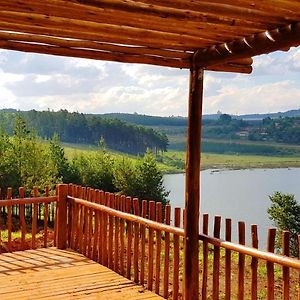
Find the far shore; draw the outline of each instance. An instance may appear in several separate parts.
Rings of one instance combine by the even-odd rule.
[[[300,168],[300,157],[290,156],[271,156],[249,155],[218,154],[208,153],[202,153],[201,171],[210,169],[213,170],[234,170],[257,169],[265,169],[288,168]],[[172,174],[185,173],[184,167],[178,168],[172,164],[178,163],[179,165],[179,161],[184,166],[185,156],[185,152],[173,152],[171,151],[165,155],[169,158],[164,161],[164,165],[169,166],[161,170],[166,174]]]

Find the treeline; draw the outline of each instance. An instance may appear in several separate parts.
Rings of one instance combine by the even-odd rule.
[[[249,135],[249,140],[262,141],[274,141],[279,143],[300,144],[300,117],[287,117],[281,118],[274,119],[268,118],[263,119],[261,125],[251,131]]]
[[[111,118],[120,120],[125,122],[146,126],[187,126],[187,118],[185,117],[161,117],[157,116],[143,115],[135,113],[136,114],[116,113],[106,113],[108,114],[97,115],[106,118]]]
[[[125,157],[121,158],[117,158],[110,155],[103,146],[99,150],[94,152],[76,155],[70,160],[66,159],[64,150],[60,144],[58,135],[54,135],[51,140],[47,143],[38,136],[35,131],[30,130],[26,123],[21,117],[17,117],[12,136],[4,132],[0,132],[0,187],[3,193],[8,187],[12,187],[14,191],[17,191],[18,187],[23,186],[28,194],[34,186],[42,187],[46,186],[54,187],[54,185],[61,182],[68,183],[72,183],[104,190],[110,192],[116,192],[123,193],[129,196],[145,199],[159,201],[166,203],[168,194],[164,189],[162,174],[157,167],[156,161],[154,156],[151,152],[147,151],[143,157],[134,161]]]
[[[21,116],[27,123],[30,128],[36,128],[38,135],[49,140],[56,132],[60,136],[61,141],[69,143],[96,144],[102,137],[109,148],[114,150],[132,154],[143,154],[149,149],[157,153],[167,151],[168,141],[167,135],[151,128],[130,124],[117,119],[112,119],[78,113],[71,113],[66,110],[61,110],[57,112],[51,111],[41,111],[32,110],[30,111],[21,111],[17,112],[9,111],[0,111],[0,121],[1,127],[11,134],[12,134],[15,121],[17,116]]]

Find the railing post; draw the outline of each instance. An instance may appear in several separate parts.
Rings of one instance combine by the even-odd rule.
[[[57,204],[58,206],[57,221],[56,219],[57,225],[57,242],[56,244],[58,249],[65,249],[67,245],[67,205],[68,185],[66,184],[59,184],[57,188],[58,202]]]

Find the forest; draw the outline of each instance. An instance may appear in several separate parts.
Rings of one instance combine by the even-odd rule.
[[[125,194],[129,196],[158,201],[166,203],[168,194],[163,185],[162,173],[158,168],[154,154],[148,150],[143,156],[133,160],[125,156],[116,157],[106,150],[104,143],[100,143],[97,151],[92,151],[88,153],[81,153],[76,155],[70,159],[66,157],[64,148],[61,145],[58,135],[54,134],[50,141],[46,141],[37,135],[35,130],[30,129],[24,119],[18,116],[15,121],[12,135],[8,135],[5,131],[0,132],[0,200],[1,198],[1,191],[4,193],[8,187],[12,187],[14,192],[18,192],[20,186],[24,187],[28,195],[34,186],[44,187],[48,186],[52,189],[58,183],[72,183],[91,187],[109,192],[117,192]]]
[[[61,110],[57,112],[51,111],[35,111],[37,110],[23,111],[4,110],[0,112],[0,124],[1,128],[11,134],[13,133],[13,128],[17,117],[20,116],[25,120],[29,128],[34,128],[39,136],[45,139],[50,139],[55,133],[58,134],[62,142],[88,144],[97,144],[101,138],[105,140],[106,145],[111,149],[131,154],[144,154],[149,149],[156,153],[167,151],[168,139],[165,134],[154,129],[132,124],[116,119],[101,117],[94,115],[90,115],[74,112],[71,113],[66,110]]]

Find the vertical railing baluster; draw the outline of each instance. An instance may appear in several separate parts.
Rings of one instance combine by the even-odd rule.
[[[151,292],[153,288],[153,251],[154,235],[154,231],[150,226],[149,230],[148,245],[148,280],[147,278],[148,288]],[[155,203],[154,201],[150,201],[149,204],[149,216],[151,220],[155,220]]]
[[[163,270],[164,278],[164,288],[163,297],[167,299],[168,298],[169,290],[169,274],[170,270],[169,270],[170,250],[170,233],[166,232],[165,233],[165,248],[164,267],[164,272]],[[165,208],[165,223],[166,225],[170,225],[171,217],[171,209],[170,205],[166,205]]]
[[[139,257],[139,224],[136,222],[134,222],[134,249],[133,256],[134,274],[134,282],[137,283],[139,282],[139,263],[138,265]],[[137,216],[139,216],[139,202],[137,198],[133,199],[133,213]]]
[[[131,252],[132,248],[132,223],[131,221],[127,221],[127,253],[126,260],[127,264],[126,271],[126,277],[129,279],[131,279],[131,261],[132,256]],[[131,197],[126,197],[126,211],[127,213],[131,213],[132,205],[132,201]]]
[[[38,208],[38,204],[34,203],[33,206],[33,210],[32,227],[32,249],[36,249],[36,238],[37,228]],[[33,197],[36,198],[38,197],[38,189],[35,185],[35,187],[33,187]]]
[[[257,273],[258,267],[258,259],[252,256],[251,263],[251,300],[256,300],[257,298],[257,293],[258,285],[257,287],[258,281]],[[257,249],[258,247],[258,233],[257,226],[256,224],[252,224],[251,227],[251,231],[252,247]]]
[[[238,300],[243,300],[244,298],[244,286],[245,266],[245,255],[241,253],[239,253],[238,264]],[[244,245],[245,245],[245,223],[240,221],[239,223],[238,221],[238,230],[239,244]]]
[[[205,300],[207,299],[207,290],[208,270],[208,242],[204,240],[203,243],[202,255],[203,257],[202,262],[203,260],[202,275],[202,299]],[[208,225],[209,215],[207,214],[203,214],[203,218],[202,231],[204,235],[208,235]]]
[[[21,234],[21,249],[24,250],[25,250],[26,231],[26,227],[25,212],[25,206],[26,205],[22,204],[20,206],[20,216]],[[23,187],[20,187],[19,190],[19,198],[22,199],[25,197],[25,192]]]
[[[159,294],[160,288],[160,281],[161,261],[161,239],[162,237],[161,232],[160,230],[156,230],[156,250],[155,269],[156,267],[155,274],[155,293],[158,294]],[[161,202],[157,202],[156,205],[156,222],[161,223],[162,223],[162,204]]]
[[[11,252],[12,250],[12,205],[8,205],[7,210],[7,222],[8,238],[8,242],[7,247],[8,245],[8,251]],[[8,188],[7,191],[7,200],[11,200],[12,198],[12,188]]]
[[[124,219],[121,218],[120,223],[120,274],[124,276],[125,275],[124,262],[125,243],[124,239],[125,229],[125,224]],[[123,213],[125,211],[126,199],[124,195],[121,195],[120,202],[120,209]]]
[[[266,265],[267,267],[267,299],[270,300],[274,300],[274,263],[267,261]],[[274,228],[270,228],[268,231],[267,250],[268,252],[272,252],[273,253],[275,249],[275,245],[276,229]]]
[[[115,218],[115,222],[114,241],[114,270],[115,272],[119,272],[119,245],[120,227],[120,218],[116,217]],[[120,210],[120,197],[119,195],[115,195],[115,208],[116,210]]]
[[[49,203],[44,203],[44,212],[43,216],[44,226],[44,246],[46,249],[48,242],[48,221],[49,207]],[[48,197],[49,197],[49,188],[47,185],[45,188],[45,196]],[[21,206],[20,208],[20,215],[21,213]]]
[[[290,271],[288,267],[282,267],[283,283],[282,291],[283,295],[283,300],[289,300],[290,298]],[[282,254],[286,256],[289,256],[290,254],[290,233],[287,231],[283,231],[282,236]]]
[[[94,238],[93,249],[93,254],[92,256],[94,261],[96,261],[100,262],[99,249],[100,245],[100,236],[99,231],[100,233],[100,224],[99,220],[100,216],[100,212],[99,210],[95,210],[94,214],[95,226]],[[100,204],[100,190],[96,189],[98,190],[95,190],[95,203]]]
[[[213,261],[213,297],[211,297],[215,300],[219,299],[219,290],[220,262],[220,247],[215,245],[214,247],[213,254],[214,252]],[[214,237],[216,238],[220,238],[221,220],[221,216],[215,216],[214,223]]]
[[[225,299],[228,300],[231,298],[231,251],[227,249],[226,248],[225,255]],[[225,240],[231,242],[232,234],[232,223],[231,219],[226,219],[225,222]]]
[[[108,241],[108,264],[109,268],[113,270],[114,265],[113,262],[113,243],[114,235],[113,237],[114,223],[114,217],[111,215],[108,216],[109,225],[108,223],[109,228]],[[109,199],[108,207],[112,208],[114,207],[114,195],[115,194],[111,193]]]
[[[174,234],[173,239],[173,252],[174,250],[173,257],[174,255],[173,262],[173,295],[172,300],[177,300],[179,295],[179,267],[180,247],[180,240],[178,235]],[[174,221],[174,226],[176,227],[180,227],[181,212],[181,208],[175,208],[174,215],[175,220]]]
[[[144,285],[145,273],[145,259],[146,253],[145,249],[146,241],[146,227],[143,225],[140,226],[141,236],[141,264],[140,281],[141,285]],[[146,200],[143,200],[142,203],[142,217],[145,218],[146,218],[147,214],[147,204],[148,204]]]

